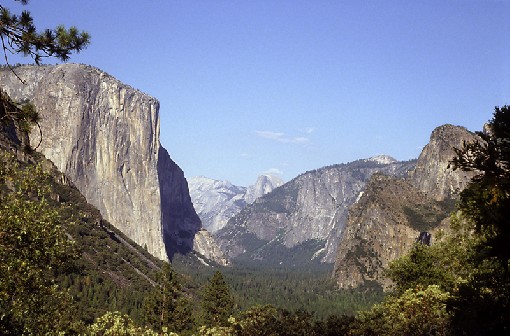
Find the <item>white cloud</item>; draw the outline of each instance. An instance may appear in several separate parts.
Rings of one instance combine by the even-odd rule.
[[[284,137],[284,133],[268,131],[256,131],[257,136],[268,139],[272,140],[276,140],[279,141]]]
[[[256,135],[262,138],[263,138],[283,143],[300,144],[305,144],[309,142],[309,138],[305,137],[290,137],[286,135],[287,134],[281,132],[265,131],[255,131]]]
[[[280,169],[276,168],[271,168],[261,173],[268,175],[272,175],[281,176],[283,175],[283,173]]]

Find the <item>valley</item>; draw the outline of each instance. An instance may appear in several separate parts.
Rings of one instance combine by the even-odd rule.
[[[84,65],[66,64],[45,67],[22,66],[15,69],[33,84],[25,87],[9,69],[1,69],[0,75],[5,91],[2,95],[5,122],[1,131],[2,167],[2,198],[7,205],[38,202],[45,206],[32,215],[58,214],[52,222],[72,244],[68,261],[53,270],[40,263],[40,279],[45,286],[54,285],[55,292],[40,294],[51,302],[67,302],[71,315],[63,315],[60,324],[73,319],[73,328],[82,332],[113,312],[119,312],[128,323],[161,332],[164,326],[157,318],[161,306],[169,304],[169,324],[184,335],[199,334],[215,326],[205,317],[208,312],[205,299],[215,276],[221,280],[213,292],[227,292],[222,300],[232,303],[221,326],[227,328],[245,328],[226,319],[233,314],[242,321],[250,321],[250,314],[270,314],[283,324],[303,316],[311,333],[322,334],[330,321],[340,328],[373,328],[356,314],[390,302],[401,279],[386,272],[421,245],[416,239],[423,233],[432,235],[431,251],[446,244],[451,234],[456,234],[454,214],[462,190],[470,186],[477,172],[452,169],[453,160],[465,144],[483,141],[481,133],[475,134],[460,126],[442,125],[432,131],[429,141],[417,159],[402,161],[383,155],[318,168],[301,174],[287,182],[274,175],[261,175],[253,185],[246,187],[204,177],[188,179],[159,141],[159,104],[157,100],[124,84],[98,69]],[[42,118],[29,135],[18,119],[8,119],[13,111],[21,116],[29,100]],[[3,330],[34,328],[13,312]],[[22,296],[30,291],[29,281],[9,284],[20,289],[19,306],[30,305]],[[24,235],[28,230],[15,225],[1,234]],[[59,308],[48,306],[40,316],[34,310],[34,318],[44,318]],[[29,239],[17,249],[29,251],[32,247]],[[4,218],[17,217],[9,213],[13,209],[5,208]],[[170,303],[163,301],[171,291],[175,298]],[[5,259],[8,266],[18,260]]]

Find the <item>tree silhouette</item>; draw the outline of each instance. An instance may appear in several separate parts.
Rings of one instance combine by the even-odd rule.
[[[80,31],[73,26],[68,29],[61,25],[58,26],[54,29],[46,29],[41,32],[37,32],[33,19],[29,11],[24,10],[20,15],[12,14],[8,8],[0,4],[0,38],[6,64],[12,69],[8,60],[8,55],[21,54],[33,58],[36,64],[40,64],[42,57],[56,57],[60,60],[65,61],[69,59],[71,53],[75,51],[78,52],[85,48],[90,42],[90,35],[86,32]],[[28,0],[14,0],[20,2],[24,5],[28,4]]]
[[[216,271],[203,290],[202,301],[203,316],[206,326],[221,326],[226,324],[229,317],[233,312],[234,304],[230,289],[226,283],[221,272]]]

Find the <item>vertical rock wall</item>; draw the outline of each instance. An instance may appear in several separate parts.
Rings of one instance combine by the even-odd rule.
[[[474,175],[472,172],[455,171],[449,168],[449,163],[455,155],[454,148],[461,148],[464,141],[469,143],[480,139],[475,134],[470,132],[463,127],[446,124],[438,127],[432,132],[429,142],[424,148],[419,157],[414,171],[411,177],[413,184],[420,190],[426,193],[433,198],[439,201],[452,197],[465,188],[467,184]]]
[[[166,261],[169,247],[165,248],[164,233],[187,237],[171,242],[192,245],[193,235],[200,229],[200,221],[192,209],[189,193],[186,198],[187,188],[181,186],[185,182],[183,174],[159,144],[159,101],[122,83],[98,69],[86,65],[64,64],[63,65],[38,67],[26,66],[16,68],[16,73],[28,84],[23,84],[8,70],[0,71],[1,86],[15,100],[29,99],[33,102],[41,117],[42,139],[36,127],[31,134],[31,144],[55,164],[59,170],[67,174],[89,202],[98,208],[106,219],[140,245],[146,247],[150,253]],[[188,209],[177,215],[172,215],[176,198],[182,201],[181,205],[189,202]],[[171,171],[164,171],[161,167],[171,167]],[[173,208],[169,209],[162,208],[165,204]]]

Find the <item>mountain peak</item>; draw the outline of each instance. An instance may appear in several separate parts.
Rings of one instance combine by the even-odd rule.
[[[367,159],[364,160],[366,161],[370,161],[375,162],[379,164],[389,164],[397,162],[398,161],[394,158],[388,155],[375,155],[377,156],[373,156]]]
[[[258,198],[270,192],[276,188],[284,184],[284,181],[279,176],[270,174],[263,174],[258,177],[256,183],[248,187],[245,198],[247,203],[252,203]]]

